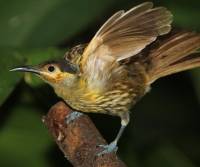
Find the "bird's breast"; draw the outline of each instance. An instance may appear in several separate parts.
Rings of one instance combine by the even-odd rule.
[[[119,116],[123,113],[129,111],[130,107],[138,97],[138,93],[134,92],[134,88],[130,87],[129,85],[121,84],[116,84],[116,86],[112,89],[102,92],[95,91],[91,90],[86,90],[82,91],[77,89],[76,90],[72,90],[60,89],[56,90],[57,95],[63,98],[70,107],[76,110],[84,112],[99,113],[100,113]]]

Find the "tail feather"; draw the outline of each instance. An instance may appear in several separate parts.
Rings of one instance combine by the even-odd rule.
[[[200,35],[193,32],[181,32],[183,33],[178,33],[174,35],[170,38],[163,41],[157,47],[151,51],[149,56],[148,56],[151,65],[148,71],[149,79],[149,83],[151,84],[152,83],[159,78],[162,77],[175,73],[194,68],[200,66],[200,55],[197,51],[200,47]]]

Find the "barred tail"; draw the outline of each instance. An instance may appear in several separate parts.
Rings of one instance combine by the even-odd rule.
[[[158,47],[157,47],[151,51],[149,57],[148,56],[151,65],[150,66],[148,70],[149,80],[149,84],[153,83],[153,82],[159,78],[175,73],[194,68],[200,66],[200,52],[196,52],[200,47],[200,35],[192,32],[181,32],[183,33],[178,33],[174,35],[168,39],[161,42]]]

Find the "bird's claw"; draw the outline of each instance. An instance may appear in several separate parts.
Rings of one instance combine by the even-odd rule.
[[[114,142],[112,142],[108,145],[99,145],[97,146],[103,148],[103,150],[96,155],[99,156],[113,152],[117,152],[118,146],[117,148],[117,144],[114,140]]]
[[[82,113],[75,111],[71,113],[65,118],[65,123],[68,124],[75,120],[76,119],[83,115]]]

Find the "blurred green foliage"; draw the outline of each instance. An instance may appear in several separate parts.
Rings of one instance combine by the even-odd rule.
[[[9,69],[19,65],[28,64],[36,64],[48,59],[52,59],[56,57],[62,57],[67,48],[79,43],[88,41],[99,27],[111,14],[120,9],[128,9],[137,4],[144,1],[118,0],[36,0],[8,0],[0,2],[0,75],[1,79],[0,86],[0,166],[4,167],[13,166],[47,167],[64,166],[70,166],[53,142],[46,129],[42,123],[41,118],[58,99],[51,88],[33,76],[28,74],[24,75],[9,72]],[[199,122],[200,114],[199,110],[200,92],[200,76],[198,68],[189,73],[185,72],[162,79],[153,85],[153,91],[146,96],[139,104],[134,107],[132,115],[131,122],[119,144],[119,154],[129,167],[196,167],[200,165],[200,139],[199,130],[200,126]],[[174,15],[174,26],[177,27],[191,30],[200,31],[199,12],[200,1],[196,0],[189,1],[185,0],[155,0],[154,4],[165,6],[171,10]],[[97,115],[91,114],[91,116],[106,139],[111,141],[118,131],[119,121],[108,116]]]

